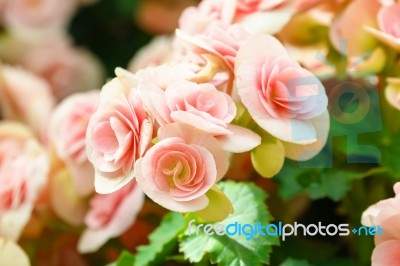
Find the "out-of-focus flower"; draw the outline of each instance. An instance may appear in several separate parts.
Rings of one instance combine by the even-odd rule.
[[[251,1],[209,0],[205,0],[200,3],[198,7],[189,7],[183,12],[179,21],[179,28],[184,31],[190,34],[197,34],[202,33],[213,21],[219,21],[226,25],[237,23],[241,24],[246,30],[252,33],[266,33],[273,34],[279,31],[289,20],[294,13],[294,9],[291,5],[281,4],[285,1],[279,0],[257,0]]]
[[[47,80],[51,86],[54,94],[59,100],[75,92],[92,90],[100,87],[103,79],[102,67],[98,60],[85,49],[77,48],[72,46],[69,39],[65,38],[54,38],[39,42],[27,47],[28,49],[20,60],[20,64],[31,71],[41,76]]]
[[[371,49],[377,44],[374,37],[364,30],[365,26],[376,27],[376,16],[380,6],[379,0],[354,0],[346,8],[338,17],[334,19],[332,26],[330,28],[330,39],[333,45],[339,52],[344,53],[348,56],[359,56]]]
[[[378,26],[380,30],[374,29],[376,28],[366,26],[365,29],[372,34],[381,41],[387,44],[392,47],[398,51],[400,51],[400,1],[399,3],[383,6],[380,9],[377,15]]]
[[[46,81],[20,68],[3,65],[0,65],[0,110],[5,119],[19,120],[24,122],[31,126],[42,140],[46,139],[47,124],[55,104],[55,100],[51,93],[50,87]]]
[[[90,209],[85,218],[85,223],[87,227],[80,239],[78,246],[79,252],[84,253],[95,252],[109,239],[120,235],[126,231],[134,222],[144,203],[144,195],[134,179],[125,186],[119,190],[110,194],[105,195],[99,194],[94,195],[90,203]]]
[[[96,192],[103,194],[111,193],[121,188],[134,178],[133,169],[135,161],[143,155],[149,147],[152,138],[153,128],[153,123],[144,109],[141,101],[137,94],[136,86],[133,75],[126,74],[118,76],[103,86],[100,96],[100,105],[89,121],[86,138],[86,147],[89,160],[93,165],[95,169],[95,186]]]
[[[399,220],[400,216],[400,183],[396,183],[394,186],[395,197],[383,200],[367,208],[362,215],[361,221],[364,226],[380,226],[383,230],[380,235],[378,232],[375,236],[375,248],[372,255],[371,262],[372,266],[396,266],[400,260],[400,255],[398,251],[400,247],[400,224]]]
[[[54,146],[59,158],[63,160],[70,172],[77,191],[83,196],[90,194],[94,189],[94,171],[93,167],[88,160],[86,153],[86,132],[89,120],[98,107],[99,101],[99,91],[90,91],[90,92],[74,94],[61,102],[54,111],[51,118],[49,128],[50,141]]]
[[[388,77],[387,82],[388,83],[385,89],[385,95],[388,102],[394,107],[399,110],[400,110],[400,78],[389,78]]]
[[[268,35],[256,35],[243,44],[238,53],[235,64],[236,82],[240,98],[255,122],[271,135],[287,143],[285,146],[286,156],[293,159],[307,159],[315,155],[325,144],[329,128],[329,121],[327,113],[327,96],[321,83],[312,73],[302,67],[288,56],[287,52],[277,39]],[[315,145],[309,154],[303,152],[307,145]],[[260,51],[260,47],[268,47],[268,48]],[[301,151],[302,155],[297,153]]]
[[[135,176],[139,185],[147,196],[157,203],[164,207],[173,211],[184,212],[191,212],[201,210],[207,207],[209,200],[205,193],[219,180],[224,176],[228,168],[228,159],[220,143],[210,135],[192,126],[181,123],[172,123],[160,127],[158,131],[158,142],[151,148],[147,152],[144,157],[138,160],[135,165]]]
[[[186,8],[197,4],[199,0],[142,0],[139,4],[138,8],[135,9],[135,19],[138,25],[145,30],[151,33],[156,34],[165,34],[174,32],[178,25],[178,20],[183,10]]]
[[[20,246],[14,242],[3,238],[0,238],[0,265],[15,266],[28,266],[32,265],[30,264],[28,256]]]
[[[46,182],[49,169],[49,162],[47,154],[43,148],[32,135],[29,129],[21,124],[12,122],[0,122],[0,184],[0,236],[13,240],[17,240],[26,224],[29,220],[36,200],[39,194]]]
[[[149,67],[155,67],[167,62],[169,57],[173,54],[171,53],[172,45],[172,38],[167,36],[156,36],[150,43],[139,50],[128,64],[128,70],[134,73],[142,69]]]
[[[49,185],[48,189],[50,205],[55,214],[63,221],[68,224],[77,227],[84,225],[84,218],[88,209],[88,202],[87,197],[82,197],[81,193],[79,193],[74,182],[74,179],[70,172],[66,167],[61,169],[52,169],[50,176]],[[89,177],[88,179],[94,179]],[[93,184],[90,185],[93,187]]]
[[[33,1],[29,0],[14,0],[10,1],[6,1],[4,8],[4,22],[8,29],[22,38],[31,37],[31,32],[39,31],[51,32],[58,32],[63,31],[75,11],[77,4],[76,0],[63,1],[53,0],[37,0]]]
[[[227,66],[233,69],[236,56],[237,52],[242,44],[247,40],[250,36],[242,26],[236,24],[228,26],[226,26],[223,24],[217,22],[212,24],[201,34],[197,34],[192,36],[182,31],[177,30],[177,36],[181,38],[183,41],[187,42],[193,46],[195,51],[199,54],[206,53],[210,53],[218,56],[226,62]]]
[[[320,54],[326,55],[328,53],[327,48],[320,44],[305,47],[299,46],[294,46],[286,44],[285,43],[285,47],[288,53],[291,58],[297,61],[304,67],[309,70],[316,75],[333,76],[336,70],[334,66],[330,65],[319,58],[317,55]]]

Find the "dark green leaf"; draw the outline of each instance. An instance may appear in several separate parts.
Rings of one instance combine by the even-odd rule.
[[[181,214],[173,212],[166,214],[163,219],[159,227],[149,236],[150,244],[146,246],[140,246],[136,255],[135,266],[156,265],[166,260],[166,258],[173,250],[177,245],[177,235],[181,232],[184,225],[185,221]]]

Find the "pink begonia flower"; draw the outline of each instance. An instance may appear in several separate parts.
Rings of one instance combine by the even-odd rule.
[[[292,159],[305,160],[315,155],[325,144],[329,128],[329,117],[326,110],[328,101],[324,88],[318,79],[310,72],[302,67],[288,56],[287,52],[280,42],[272,36],[266,35],[256,35],[243,44],[238,53],[235,72],[237,89],[241,100],[256,123],[273,136],[285,142],[286,156]],[[305,152],[310,149],[310,153]]]
[[[330,28],[329,37],[334,47],[340,52],[348,56],[359,56],[373,48],[375,46],[376,42],[373,36],[364,30],[365,26],[376,27],[376,15],[380,7],[378,0],[356,0],[351,2],[341,14],[334,20],[332,25]]]
[[[203,33],[210,23],[215,21],[219,21],[226,25],[237,23],[241,24],[245,29],[251,33],[263,33],[274,34],[283,28],[293,15],[295,10],[291,5],[285,4],[283,0],[210,0],[205,0],[200,3],[198,7],[189,7],[183,12],[179,21],[179,29],[191,34],[196,34]]]
[[[177,79],[169,84],[164,84],[158,85],[153,83],[154,79],[140,75],[143,77],[139,83],[138,88],[140,97],[143,101],[144,106],[160,125],[176,122],[182,122],[196,127],[216,137],[223,144],[225,149],[232,152],[244,152],[252,149],[260,144],[261,138],[255,133],[248,129],[230,124],[236,115],[236,108],[235,104],[229,95],[216,89],[214,85],[207,83],[200,84],[183,79]],[[163,70],[159,67],[159,71]]]
[[[55,104],[55,100],[52,94],[49,85],[45,80],[26,71],[20,68],[3,65],[0,65],[0,111],[5,119],[19,120],[28,124],[31,128],[35,130],[36,134],[44,141],[46,140],[47,124]]]
[[[45,150],[36,140],[31,134],[30,130],[21,124],[13,122],[1,122],[0,125],[0,224],[0,236],[15,241],[19,238],[22,231],[29,220],[36,200],[39,194],[46,183],[49,166],[49,161]]]
[[[151,81],[152,85],[163,91],[171,84],[175,83],[176,81],[185,80],[190,80],[196,76],[196,71],[198,70],[198,66],[193,65],[185,63],[179,63],[175,64],[165,64],[155,67],[149,67],[145,69],[138,71],[136,76],[139,81],[139,85],[140,87],[140,82],[145,81]]]
[[[394,4],[383,6],[380,9],[377,15],[378,26],[380,30],[374,29],[376,28],[366,26],[365,29],[376,37],[376,38],[392,47],[400,52],[400,2]]]
[[[52,0],[37,0],[33,1],[29,0],[14,0],[10,1],[7,1],[4,8],[4,22],[8,29],[22,37],[26,34],[32,31],[37,31],[56,32],[63,31],[76,9],[77,5],[77,1],[75,0],[64,1]]]
[[[228,158],[221,144],[214,138],[210,135],[192,126],[182,123],[172,123],[160,127],[158,131],[158,142],[151,148],[147,152],[144,157],[138,160],[135,165],[135,176],[138,183],[144,193],[154,201],[164,207],[170,210],[180,212],[191,212],[201,210],[208,205],[209,201],[205,193],[219,180],[224,176],[228,168]]]
[[[49,130],[50,140],[54,147],[59,158],[64,161],[72,176],[76,188],[79,194],[83,196],[90,194],[94,191],[94,170],[92,165],[88,160],[86,152],[86,131],[90,118],[96,110],[99,104],[99,91],[91,91],[89,92],[74,94],[62,101],[55,109],[50,120]]]
[[[98,60],[91,54],[87,50],[73,47],[69,39],[65,38],[52,38],[29,46],[20,61],[21,65],[36,74],[40,75],[48,81],[56,98],[60,100],[73,93],[81,91],[92,90],[100,87],[103,80],[102,66]]]
[[[206,53],[210,53],[216,55],[226,62],[227,66],[233,70],[237,52],[242,44],[251,36],[244,28],[237,24],[226,26],[221,23],[216,22],[211,24],[203,33],[191,36],[183,31],[177,30],[176,32],[176,36],[183,41],[191,45],[193,50],[199,54]]]
[[[376,234],[375,237],[375,244],[376,246],[373,252],[371,260],[373,266],[396,266],[400,260],[400,256],[398,251],[400,247],[400,224],[399,220],[400,216],[400,183],[396,183],[394,186],[394,190],[396,194],[395,197],[383,200],[369,207],[363,212],[361,221],[364,226],[379,226],[383,228],[382,235]]]
[[[81,253],[87,253],[96,251],[111,238],[119,236],[127,230],[134,223],[139,212],[142,208],[144,201],[144,195],[134,179],[125,186],[119,190],[110,194],[103,195],[101,194],[95,194],[90,202],[90,209],[85,218],[85,223],[87,227],[80,239],[78,245],[78,251]]]
[[[128,70],[134,73],[142,69],[149,67],[155,67],[161,65],[168,61],[168,57],[172,56],[171,49],[172,51],[172,38],[167,36],[158,36],[153,38],[151,42],[147,45],[140,49],[138,51],[128,64]]]
[[[152,139],[153,125],[152,121],[144,109],[141,101],[138,96],[134,78],[135,76],[123,73],[118,76],[103,86],[100,96],[100,105],[90,119],[86,136],[86,145],[88,158],[95,168],[95,188],[96,192],[103,194],[111,193],[121,188],[134,178],[133,169],[135,161],[143,155],[149,147]]]

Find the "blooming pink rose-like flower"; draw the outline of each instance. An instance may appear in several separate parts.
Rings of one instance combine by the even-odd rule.
[[[46,81],[20,68],[4,65],[0,65],[0,111],[5,119],[18,120],[25,122],[33,129],[42,140],[46,139],[47,124],[55,104],[55,100],[51,93],[50,87]]]
[[[47,80],[51,86],[53,93],[59,101],[69,95],[75,92],[92,90],[100,87],[103,80],[102,66],[98,60],[91,54],[87,50],[73,47],[69,39],[65,38],[50,38],[30,46],[21,59],[21,65],[28,69],[34,73],[41,76]]]
[[[397,3],[395,3],[388,5],[382,6],[379,10],[377,15],[377,19],[378,25],[380,30],[374,29],[376,28],[366,26],[365,29],[376,37],[376,38],[392,47],[400,52],[400,2]]]
[[[145,111],[137,94],[137,90],[134,83],[134,77],[123,73],[104,85],[100,95],[100,105],[90,119],[86,135],[86,145],[88,158],[95,168],[95,188],[96,192],[103,194],[111,193],[121,188],[134,178],[133,169],[135,162],[138,158],[142,157],[150,145],[152,138],[153,125],[152,121]]]
[[[318,142],[317,147],[312,147],[313,150],[318,151],[322,148],[326,141],[329,127],[329,118],[326,111],[328,99],[321,83],[311,72],[303,68],[289,57],[285,49],[276,38],[268,35],[256,35],[243,44],[238,53],[235,65],[236,83],[240,99],[256,123],[273,136],[285,142],[286,157],[299,159],[296,149],[305,149],[304,145],[313,145]],[[309,154],[303,154],[303,160],[307,159],[316,154],[313,152]]]
[[[13,122],[0,122],[0,184],[0,237],[4,237],[15,241],[18,239],[23,229],[29,220],[36,200],[41,190],[46,182],[49,169],[49,161],[46,153],[42,146],[34,139],[30,130],[21,124]]]
[[[182,123],[172,123],[160,127],[158,131],[158,143],[148,150],[144,157],[138,160],[135,165],[135,176],[139,185],[147,196],[157,203],[164,207],[173,211],[182,212],[191,212],[201,210],[208,205],[209,201],[205,193],[219,180],[223,177],[228,168],[228,159],[220,143],[210,135],[192,126]]]
[[[393,266],[398,265],[400,258],[398,250],[400,247],[400,224],[399,220],[400,216],[400,183],[396,183],[394,186],[394,190],[396,194],[395,197],[383,200],[367,208],[362,215],[361,221],[364,226],[379,226],[383,228],[383,235],[377,234],[375,236],[375,244],[376,246],[373,252],[371,260],[373,266]]]
[[[80,239],[78,245],[78,251],[81,253],[87,253],[96,251],[111,238],[119,236],[127,230],[135,222],[136,218],[144,203],[144,195],[134,179],[125,186],[119,190],[110,194],[95,194],[90,202],[90,209],[85,218],[85,223],[87,227]]]
[[[192,36],[188,34],[183,31],[177,30],[176,32],[177,36],[185,42],[189,43],[194,51],[200,54],[205,53],[210,53],[218,56],[226,62],[227,66],[233,69],[236,56],[237,52],[242,44],[250,37],[250,34],[245,31],[241,26],[236,24],[227,26],[221,23],[216,22],[211,24],[205,31],[204,33]]]
[[[83,196],[90,194],[94,189],[94,170],[92,165],[88,160],[86,152],[86,131],[90,118],[96,110],[99,104],[99,91],[91,91],[89,92],[73,94],[64,100],[57,106],[52,115],[50,122],[49,131],[50,139],[55,148],[58,157],[64,161],[72,176],[77,191]]]
[[[33,1],[29,0],[14,0],[10,1],[7,1],[4,8],[4,21],[8,28],[9,28],[13,31],[18,31],[19,33],[23,33],[27,30],[42,30],[47,29],[60,31],[64,28],[76,9],[77,5],[77,1],[75,0],[66,1],[50,0],[37,0]]]
[[[250,130],[230,124],[236,115],[236,108],[235,104],[229,95],[216,89],[214,85],[207,83],[197,83],[185,80],[179,80],[172,83],[163,90],[158,87],[153,85],[146,79],[142,79],[138,86],[139,95],[148,111],[157,121],[161,125],[176,122],[182,122],[193,126],[213,135],[223,144],[225,149],[234,152],[242,152],[250,150],[259,145],[261,141],[260,137]]]

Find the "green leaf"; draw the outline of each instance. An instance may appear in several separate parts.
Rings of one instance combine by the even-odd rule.
[[[279,189],[280,195],[285,199],[289,199],[304,193],[308,194],[311,199],[318,199],[327,197],[335,201],[338,201],[343,198],[350,189],[352,180],[360,178],[360,174],[358,172],[346,170],[338,170],[337,168],[317,169],[302,169],[292,163],[292,164],[289,163],[283,167],[277,178],[280,184]]]
[[[138,247],[138,251],[136,255],[135,266],[156,265],[161,262],[165,261],[166,257],[170,254],[177,245],[177,236],[182,230],[185,224],[185,221],[181,214],[173,212],[171,212],[165,215],[159,227],[153,232],[149,235],[150,244],[146,246],[142,246]]]
[[[400,174],[400,166],[399,162],[398,157],[400,153],[400,136],[398,135],[393,135],[391,136],[384,136],[382,139],[382,146],[380,150],[381,150],[382,154],[382,165],[386,166],[388,168],[392,175],[398,177]]]
[[[298,260],[290,258],[286,259],[282,264],[279,265],[282,266],[309,266],[312,265],[307,262],[308,261],[302,260]]]
[[[107,265],[108,266],[133,266],[135,261],[135,259],[134,255],[133,255],[127,251],[124,250],[119,257],[118,260],[112,263]]]
[[[247,236],[243,235],[213,235],[209,236],[205,234],[203,230],[199,230],[198,236],[194,231],[190,236],[186,230],[184,235],[180,244],[180,251],[184,253],[185,258],[194,263],[200,262],[204,257],[208,255],[211,263],[217,263],[222,266],[227,265],[250,265],[255,266],[267,263],[269,262],[269,255],[273,245],[277,245],[279,241],[277,237],[256,235],[250,240],[246,240]],[[272,219],[264,202],[267,195],[261,189],[250,183],[237,183],[230,181],[226,182],[220,182],[218,185],[231,201],[233,206],[234,212],[221,222],[226,226],[236,222],[240,224],[256,224],[259,222],[264,225],[270,223]]]

